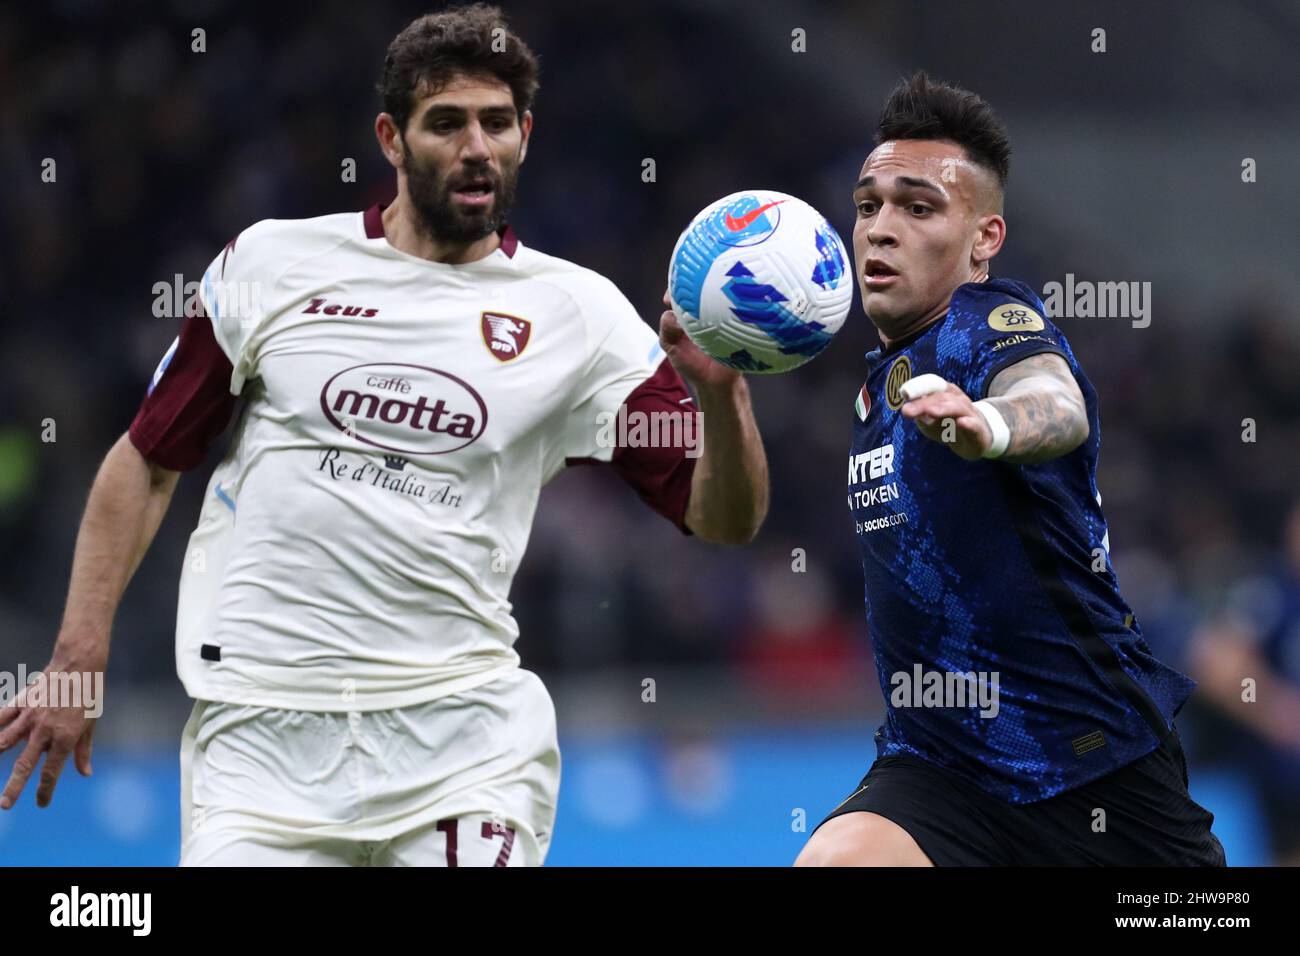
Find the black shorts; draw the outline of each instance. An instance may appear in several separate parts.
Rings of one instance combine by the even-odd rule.
[[[1036,803],[1015,805],[991,796],[966,779],[928,761],[907,755],[878,758],[855,792],[825,819],[860,810],[881,815],[905,829],[936,866],[1016,865],[1059,866],[1226,866],[1224,848],[1211,831],[1213,815],[1190,798],[1186,762],[1176,730],[1172,730],[1159,747],[1145,756],[1095,781]]]

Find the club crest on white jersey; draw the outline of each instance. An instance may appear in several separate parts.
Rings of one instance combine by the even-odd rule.
[[[481,325],[484,341],[493,357],[503,362],[518,358],[527,346],[531,333],[531,324],[528,320],[506,314],[484,311],[481,317]]]

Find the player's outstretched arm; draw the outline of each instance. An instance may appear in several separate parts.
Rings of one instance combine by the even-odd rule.
[[[46,675],[102,674],[107,663],[111,625],[123,592],[152,541],[171,500],[180,473],[147,462],[125,433],[108,453],[96,476],[78,533],[65,612]],[[95,717],[88,717],[84,707],[54,707],[39,683],[26,688],[0,710],[0,753],[26,741],[0,798],[0,809],[12,808],[43,755],[47,754],[36,793],[37,805],[47,807],[67,757],[75,748],[75,766],[84,775],[89,775]]]
[[[1087,439],[1090,430],[1084,398],[1065,360],[1055,353],[1040,353],[1009,366],[995,376],[989,386],[989,403],[1001,413],[1010,431],[1010,442],[1000,458],[1013,463],[1028,464],[1044,462],[1073,451]]]
[[[1053,353],[1039,353],[1015,363],[998,373],[989,385],[989,398],[983,401],[1000,415],[1009,433],[1001,437],[1007,444],[997,459],[1016,464],[1033,464],[1047,461],[1071,452],[1086,440],[1090,431],[1083,396],[1063,357]],[[944,383],[936,376],[919,376],[903,385],[904,395],[915,382],[920,396],[905,402],[901,410],[929,438],[946,444],[961,458],[972,461],[986,456],[996,439],[989,421],[972,399],[953,383]],[[933,379],[943,387],[933,392],[922,379]]]
[[[698,537],[714,543],[745,545],[753,540],[767,515],[769,499],[768,468],[759,430],[752,410],[748,387],[743,375],[716,362],[690,341],[671,310],[663,313],[660,324],[660,341],[674,367],[696,390],[702,418],[703,450],[693,472],[685,523]]]

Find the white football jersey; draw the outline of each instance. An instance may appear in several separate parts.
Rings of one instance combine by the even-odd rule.
[[[671,372],[655,334],[613,284],[590,270],[525,247],[506,230],[501,248],[475,262],[456,266],[428,261],[396,250],[383,236],[379,206],[365,212],[260,222],[241,233],[212,263],[203,279],[202,299],[216,343],[229,363],[229,391],[246,401],[230,449],[211,477],[181,577],[176,639],[179,676],[194,698],[303,710],[377,710],[416,704],[488,682],[519,665],[508,590],[528,541],[540,488],[572,459],[610,461],[615,449],[600,441],[602,413],[613,415],[639,384]],[[182,361],[185,335],[159,368],[163,383]],[[149,440],[131,434],[146,454]]]

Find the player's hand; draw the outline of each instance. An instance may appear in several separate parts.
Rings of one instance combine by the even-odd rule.
[[[16,802],[44,754],[45,758],[36,793],[37,806],[44,807],[50,804],[56,784],[69,754],[75,752],[75,765],[82,776],[91,776],[92,741],[96,718],[86,716],[86,707],[45,707],[49,684],[28,685],[0,710],[0,753],[24,744],[0,799],[0,809],[10,809]],[[51,667],[44,672],[49,676]]]
[[[946,445],[958,456],[968,461],[979,460],[992,445],[993,435],[985,419],[974,406],[974,402],[956,384],[948,383],[944,390],[927,394],[904,403],[900,409],[903,416],[916,422],[918,429],[928,438]]]
[[[661,316],[659,328],[660,342],[673,366],[688,381],[700,389],[717,389],[733,385],[742,378],[742,374],[715,361],[690,340],[671,308],[669,294],[666,289],[663,300],[667,309]]]

